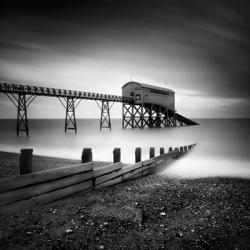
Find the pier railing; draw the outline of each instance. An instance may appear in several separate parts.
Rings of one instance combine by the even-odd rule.
[[[49,96],[53,97],[72,98],[82,99],[95,100],[103,101],[122,102],[130,102],[132,99],[129,97],[124,97],[116,95],[104,94],[91,92],[87,92],[74,90],[70,90],[54,88],[50,88],[37,86],[27,85],[16,84],[6,83],[0,82],[0,92],[4,93],[15,94],[22,94],[38,96]]]
[[[96,101],[101,110],[100,129],[105,128],[109,128],[111,131],[110,111],[114,103],[131,103],[133,99],[130,97],[126,97],[115,95],[81,91],[52,88],[37,86],[28,85],[24,85],[13,83],[0,82],[0,93],[6,94],[13,104],[16,106],[18,115],[17,116],[17,124],[16,133],[18,136],[20,132],[25,132],[28,137],[29,131],[27,110],[30,105],[35,99],[38,96],[54,97],[58,98],[61,103],[65,109],[66,113],[65,120],[65,133],[69,130],[73,130],[77,133],[77,128],[75,112],[77,107],[82,100],[92,100]]]
[[[119,150],[114,150],[114,163],[112,164],[97,168],[94,168],[94,162],[92,162],[91,151],[89,149],[83,154],[82,161],[91,160],[90,162],[69,166],[62,167],[34,173],[29,173],[32,169],[32,151],[22,151],[20,157],[20,168],[21,176],[11,177],[0,179],[0,215],[10,214],[20,210],[26,210],[36,206],[41,205],[60,199],[64,198],[70,195],[81,191],[107,187],[133,179],[139,178],[156,172],[166,166],[167,162],[177,158],[183,155],[192,149],[196,144],[186,146],[174,149],[170,148],[166,154],[162,147],[160,151],[160,155],[155,156],[154,148],[150,148],[150,159],[143,161],[138,161],[140,158],[140,150],[135,150],[135,158],[137,162],[131,165],[125,165],[121,162],[116,162],[119,158]]]

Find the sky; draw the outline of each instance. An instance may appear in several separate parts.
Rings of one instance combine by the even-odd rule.
[[[0,22],[0,81],[43,86],[121,95],[121,86],[131,80],[152,84],[173,89],[176,94],[176,108],[178,113],[191,118],[239,118],[250,117],[250,89],[249,85],[250,73],[250,68],[249,7],[246,1],[209,1],[191,0],[187,1],[173,0],[103,0],[95,1],[43,0],[31,1],[5,0],[1,3]],[[29,107],[27,115],[31,118],[64,118],[65,114],[64,108],[56,98],[42,97],[37,97]],[[83,100],[77,108],[76,115],[80,118],[100,118],[100,110],[95,102]],[[16,108],[5,95],[0,94],[0,118],[16,118]],[[111,113],[111,117],[121,118],[121,104],[114,104]]]

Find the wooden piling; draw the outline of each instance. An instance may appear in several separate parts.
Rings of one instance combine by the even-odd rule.
[[[192,149],[192,145],[188,145],[188,150],[191,150]]]
[[[135,151],[135,163],[140,162],[141,162],[141,148],[139,147],[137,147]]]
[[[24,175],[27,174],[32,173],[32,161],[33,153],[33,149],[21,149],[20,151],[21,153],[19,159],[19,165],[20,171],[20,175]]]
[[[82,163],[92,162],[92,149],[90,148],[84,148],[82,152],[82,157],[81,155]]]
[[[177,146],[174,150],[174,154],[173,158],[175,159],[178,158],[180,153],[179,154],[179,149]]]
[[[169,152],[173,151],[172,150],[172,147],[169,147]]]
[[[181,145],[180,150],[180,152],[184,153],[183,152],[183,147]]]
[[[166,152],[165,151],[164,147],[161,147],[160,150],[160,155],[162,155]]]
[[[114,148],[113,153],[113,161],[114,163],[121,162],[121,149],[119,148]]]
[[[150,147],[150,151],[149,154],[150,158],[154,158],[155,156],[155,148],[154,147]]]
[[[184,146],[184,152],[185,152],[189,151],[187,150],[187,146]]]

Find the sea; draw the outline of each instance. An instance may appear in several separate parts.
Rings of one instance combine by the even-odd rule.
[[[159,154],[160,147],[164,147],[166,152],[171,147],[177,147],[197,143],[197,146],[189,153],[166,167],[160,174],[173,178],[191,178],[214,177],[218,176],[227,177],[233,177],[250,178],[250,119],[193,119],[201,125],[195,126],[184,126],[182,127],[131,129],[132,128],[122,129],[122,123],[121,119],[112,119],[112,129],[99,129],[99,119],[77,119],[77,134],[72,131],[64,132],[64,119],[29,119],[29,125],[30,133],[28,137],[24,134],[16,135],[16,120],[1,120],[0,122],[0,151],[17,152],[24,148],[32,148],[34,154],[47,156],[77,159],[81,159],[82,149],[88,147],[92,148],[93,158],[94,161],[112,161],[113,157],[113,149],[117,147],[121,149],[121,160],[125,163],[133,163],[135,159],[135,147],[142,147],[142,159],[149,159],[149,147],[155,147],[156,156]]]

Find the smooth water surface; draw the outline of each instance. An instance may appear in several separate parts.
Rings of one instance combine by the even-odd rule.
[[[250,119],[196,119],[201,124],[198,126],[192,126],[169,128],[121,129],[121,120],[117,119],[112,119],[112,131],[105,129],[99,130],[99,119],[82,119],[77,121],[78,131],[76,135],[72,130],[65,134],[64,131],[64,120],[29,120],[30,134],[29,138],[23,134],[17,138],[15,132],[16,120],[0,120],[0,150],[5,151],[19,152],[21,148],[33,148],[35,154],[77,159],[80,159],[83,147],[91,147],[93,152],[93,160],[98,161],[112,161],[112,152],[114,147],[121,147],[122,162],[134,163],[134,152],[136,147],[142,147],[142,158],[147,159],[149,155],[149,147],[156,147],[156,154],[159,154],[159,148],[164,146],[167,151],[169,146],[175,147],[195,143],[199,144],[192,152],[177,161],[160,174],[165,174],[169,176],[190,177],[217,176],[237,176],[250,178]]]

